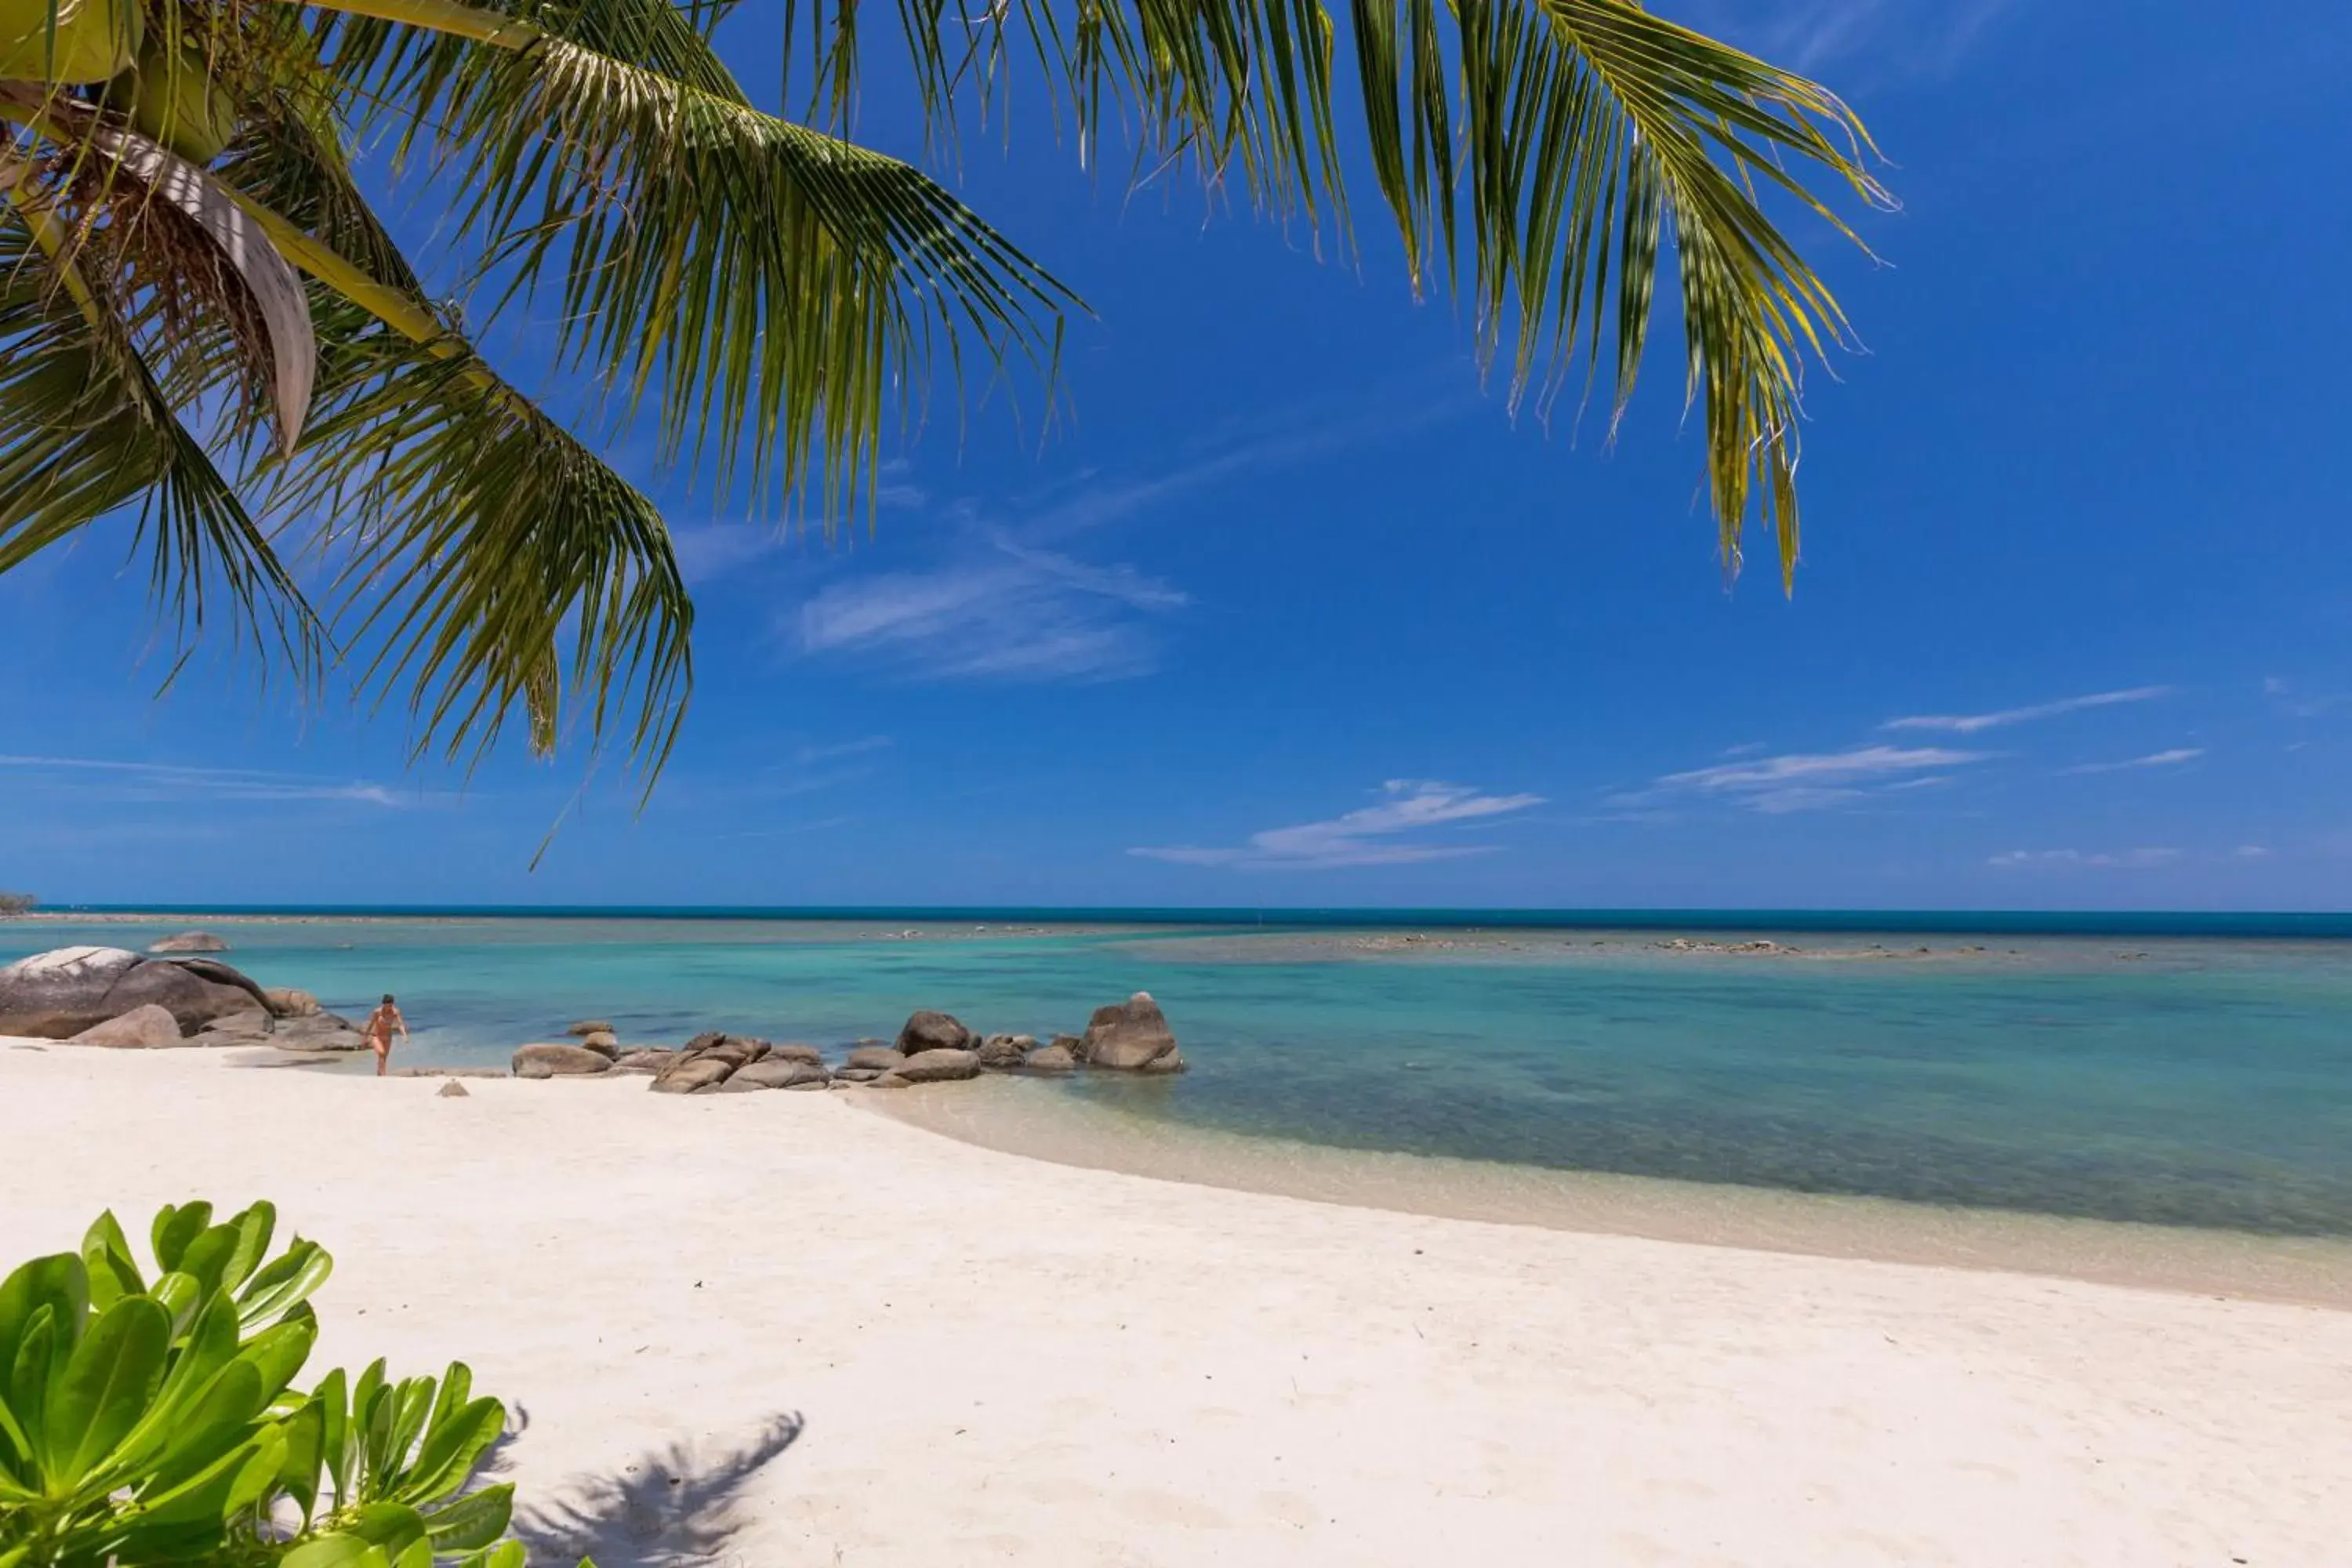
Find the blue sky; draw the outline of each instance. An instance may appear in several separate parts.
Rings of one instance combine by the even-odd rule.
[[[698,692],[684,742],[648,810],[612,769],[501,755],[470,776],[406,764],[400,713],[294,706],[237,660],[201,653],[167,694],[125,523],[0,581],[11,678],[0,683],[0,884],[78,901],[2345,908],[2352,880],[2352,562],[2339,546],[2347,305],[2340,81],[2352,21],[2310,6],[2142,7],[2126,32],[2094,6],[1695,0],[1664,8],[1818,72],[1856,102],[1883,142],[1902,209],[1866,225],[1882,263],[1822,251],[1868,349],[1809,384],[1804,563],[1790,599],[1765,559],[1726,590],[1672,360],[1660,358],[1613,449],[1595,422],[1512,420],[1448,304],[1410,302],[1393,240],[1365,207],[1361,267],[1331,266],[1276,225],[1084,179],[1047,141],[968,147],[961,193],[1090,300],[1066,355],[1070,416],[1044,436],[989,405],[962,426],[946,407],[893,452],[876,525],[835,542],[746,520],[626,441],[616,458],[667,507],[698,591]],[[902,149],[912,130],[870,100],[860,131]]]

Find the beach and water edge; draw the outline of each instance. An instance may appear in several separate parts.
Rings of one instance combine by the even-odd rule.
[[[975,1145],[1066,1165],[1407,1213],[1820,1256],[1998,1269],[2209,1294],[2352,1307],[2352,947],[2325,917],[2128,919],[2105,931],[2094,917],[1880,918],[1718,917],[1677,924],[1348,921],[1331,915],[1245,926],[1139,910],[1073,924],[1061,910],[751,918],[217,911],[72,911],[0,924],[0,959],[74,941],[137,943],[196,921],[226,932],[239,962],[327,995],[398,987],[420,1030],[404,1065],[487,1067],[582,1012],[612,1017],[627,1037],[659,1039],[719,1026],[819,1041],[890,1032],[911,1005],[946,1005],[982,1027],[1066,1028],[1134,984],[1170,1008],[1195,1070],[1176,1080],[985,1081],[857,1099],[859,1106]]]

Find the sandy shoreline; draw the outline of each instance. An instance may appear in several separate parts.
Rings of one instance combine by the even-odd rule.
[[[136,1230],[163,1201],[268,1197],[337,1254],[318,1367],[385,1352],[414,1369],[461,1356],[529,1418],[508,1457],[550,1550],[593,1549],[605,1568],[655,1563],[1136,1565],[1303,1563],[2310,1564],[2336,1560],[2352,1518],[2352,1313],[1989,1272],[1796,1256],[1381,1212],[1048,1164],[948,1140],[819,1094],[654,1100],[636,1083],[475,1081],[467,1100],[436,1100],[436,1082],[230,1069],[219,1055],[104,1053],[0,1048],[0,1136],[16,1157],[0,1258],[71,1247],[96,1209],[111,1204]]]

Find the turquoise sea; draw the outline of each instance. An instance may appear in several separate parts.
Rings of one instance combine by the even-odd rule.
[[[1080,1029],[1093,1006],[1149,989],[1167,1009],[1193,1069],[1179,1080],[1123,1081],[1104,1074],[1003,1087],[1157,1129],[1547,1168],[2290,1237],[2352,1237],[2352,920],[2335,917],[1384,914],[1132,916],[1003,910],[799,915],[504,914],[204,916],[235,948],[226,957],[266,984],[302,985],[347,1014],[395,991],[416,1030],[411,1062],[484,1066],[583,1016],[611,1017],[627,1042],[670,1043],[707,1027],[828,1044],[891,1034],[912,1007],[943,1007],[982,1030],[1046,1034]],[[0,923],[0,962],[72,942],[137,947],[197,920],[67,913]],[[1675,948],[1676,937],[1699,944],[1769,940],[1799,952]]]

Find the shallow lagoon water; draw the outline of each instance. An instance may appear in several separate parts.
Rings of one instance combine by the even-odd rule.
[[[484,1066],[583,1016],[611,1017],[625,1040],[670,1043],[706,1026],[830,1044],[892,1033],[911,1007],[941,1006],[980,1028],[1045,1035],[1081,1027],[1093,1006],[1148,989],[1166,1006],[1194,1069],[1180,1080],[1130,1081],[1102,1075],[1010,1085],[967,1109],[997,1119],[983,1142],[1047,1141],[1084,1125],[1093,1141],[1223,1139],[1700,1184],[2284,1237],[2352,1237],[2352,943],[2326,940],[1754,932],[1809,950],[1800,955],[1668,950],[1659,931],[1433,929],[1419,941],[1391,931],[985,921],[483,918],[208,921],[236,944],[228,957],[267,984],[301,984],[347,1013],[394,990],[418,1029],[411,1062]],[[0,923],[0,961],[75,941],[135,947],[191,921],[61,919]]]

